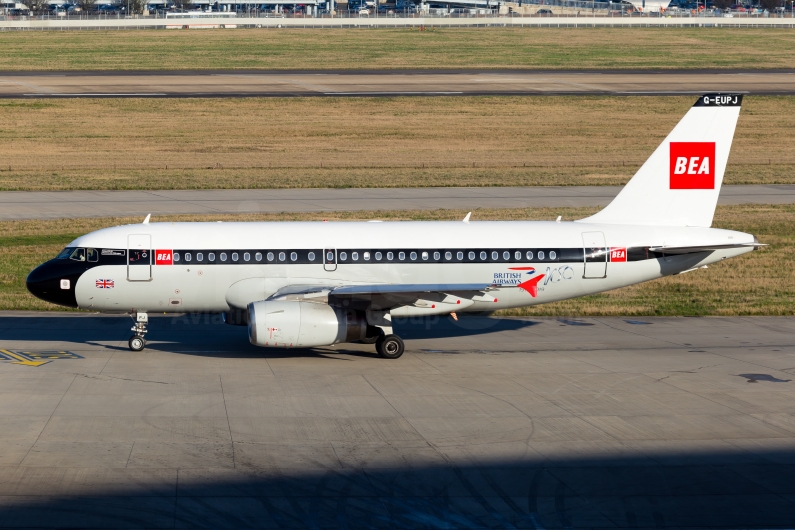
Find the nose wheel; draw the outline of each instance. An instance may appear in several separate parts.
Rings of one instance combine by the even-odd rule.
[[[131,315],[135,324],[131,329],[135,334],[129,339],[128,343],[130,350],[137,352],[144,350],[146,346],[146,341],[144,337],[147,332],[146,326],[148,323],[148,315],[144,312],[136,312]]]
[[[145,337],[135,335],[130,338],[128,343],[130,350],[138,352],[144,350],[146,345]]]

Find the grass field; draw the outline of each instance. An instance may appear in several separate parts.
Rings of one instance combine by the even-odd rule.
[[[411,29],[274,29],[179,31],[78,31],[4,32],[0,34],[0,71],[39,70],[282,69],[345,69],[498,68],[562,69],[611,68],[620,69],[679,68],[792,68],[795,49],[795,32],[789,29],[689,28],[431,28],[422,32]]]
[[[693,272],[601,294],[546,305],[504,312],[511,315],[639,315],[795,315],[795,237],[795,205],[779,206],[744,206],[718,207],[714,226],[753,233],[770,247]],[[31,297],[24,288],[24,280],[29,271],[40,263],[55,256],[58,251],[77,236],[103,227],[126,223],[139,223],[140,219],[105,218],[43,221],[0,222],[0,246],[4,251],[0,258],[0,309],[45,310],[63,309]],[[453,210],[432,211],[370,212],[257,215],[178,216],[155,219],[159,221],[190,220],[351,220],[374,219],[397,220],[420,219],[424,220],[461,219],[466,212]],[[473,213],[473,220],[552,219],[561,214],[567,220],[584,217],[595,211],[588,208],[526,209],[478,210]]]
[[[625,183],[693,104],[693,96],[656,98],[642,97],[543,96],[529,97],[219,99],[95,99],[30,101],[0,100],[0,190],[347,187],[563,185],[612,185]],[[795,183],[795,144],[790,140],[795,121],[795,97],[746,97],[725,179],[727,183]]]

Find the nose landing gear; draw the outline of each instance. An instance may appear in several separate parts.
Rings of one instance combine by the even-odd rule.
[[[131,315],[135,324],[131,329],[135,334],[129,339],[128,343],[130,350],[138,352],[143,350],[146,346],[145,334],[147,333],[146,325],[148,324],[148,315],[144,312],[136,312]]]

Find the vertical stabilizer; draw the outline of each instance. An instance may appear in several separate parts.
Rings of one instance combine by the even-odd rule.
[[[580,221],[596,223],[707,227],[711,225],[721,186],[742,101],[742,94],[708,94],[700,97],[694,105],[611,203],[597,214]]]

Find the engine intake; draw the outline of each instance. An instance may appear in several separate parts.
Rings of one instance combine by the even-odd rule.
[[[297,301],[261,301],[248,304],[248,326],[250,342],[255,345],[266,347],[305,347],[324,346],[342,342],[349,342],[368,339],[368,327],[365,315],[359,312],[330,306],[324,303]]]

